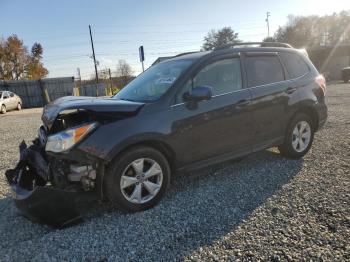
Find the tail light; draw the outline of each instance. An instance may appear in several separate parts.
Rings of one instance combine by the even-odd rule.
[[[326,93],[326,81],[323,75],[319,74],[321,75],[318,75],[315,79],[316,84],[319,86],[323,93],[324,96]]]

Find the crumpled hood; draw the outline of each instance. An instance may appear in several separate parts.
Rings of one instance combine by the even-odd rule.
[[[144,103],[113,99],[114,98],[105,98],[87,97],[67,96],[58,99],[52,102],[45,106],[43,111],[42,118],[44,125],[50,128],[61,111],[75,109],[80,109],[89,110],[97,112],[121,112],[125,113],[130,112],[135,112],[139,110],[144,104]]]

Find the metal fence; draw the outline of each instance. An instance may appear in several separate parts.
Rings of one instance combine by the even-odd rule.
[[[7,81],[0,81],[0,90],[4,90],[11,91],[21,97],[23,103],[22,107],[26,108],[37,107],[42,107],[47,103],[46,99],[52,101],[60,97],[73,95],[74,81],[74,77],[65,77],[63,78],[50,78],[39,80],[29,80]]]
[[[49,101],[53,101],[59,97],[68,96],[90,96],[94,97],[99,96],[106,96],[110,95],[110,88],[107,88],[105,83],[93,84],[89,84],[83,85],[79,87],[75,87],[74,77],[65,77],[61,78],[50,78],[39,80],[29,80],[7,81],[0,81],[0,91],[2,90],[11,91],[21,97],[22,101],[22,108],[42,107]]]
[[[93,97],[102,96],[107,96],[108,94],[107,89],[105,83],[101,83],[97,84],[89,84],[83,85],[80,87],[79,88],[79,95],[82,96],[95,96]]]

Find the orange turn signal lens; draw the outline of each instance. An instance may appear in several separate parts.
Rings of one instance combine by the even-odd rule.
[[[75,142],[79,141],[79,140],[93,128],[94,128],[95,125],[93,124],[89,124],[84,126],[79,127],[76,129],[75,130],[74,138]]]

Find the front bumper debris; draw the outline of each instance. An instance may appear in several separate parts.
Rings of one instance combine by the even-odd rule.
[[[16,206],[23,215],[32,221],[49,225],[49,226],[61,228],[76,224],[82,221],[82,216],[76,206],[77,199],[80,193],[77,191],[72,190],[58,189],[48,185],[47,186],[50,173],[48,164],[39,146],[35,143],[28,148],[24,141],[20,144],[20,160],[15,168],[7,170],[5,174],[8,182],[10,185],[13,193]]]

